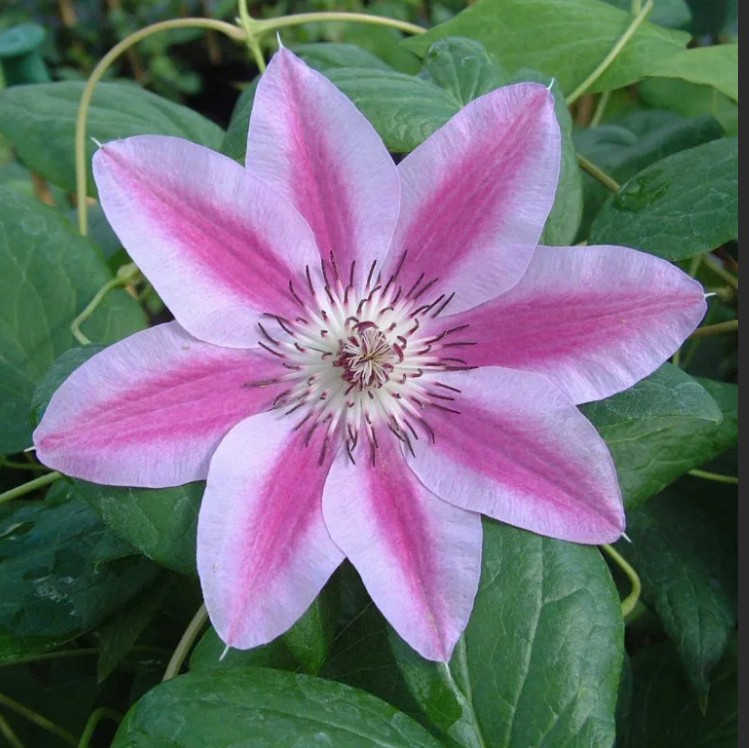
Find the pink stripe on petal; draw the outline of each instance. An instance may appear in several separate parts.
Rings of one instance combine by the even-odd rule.
[[[206,604],[212,622],[222,640],[231,647],[246,649],[266,643],[286,631],[306,611],[344,556],[330,538],[322,518],[321,501],[323,487],[334,453],[328,450],[321,464],[322,440],[318,435],[305,444],[306,430],[293,431],[295,419],[270,411],[239,423],[227,436],[217,450],[211,463],[206,490],[200,510],[198,530],[198,568]]]
[[[450,503],[547,536],[583,543],[599,544],[615,541],[624,530],[624,513],[615,469],[607,447],[592,425],[579,412],[575,406],[542,375],[493,367],[444,375],[445,382],[461,391],[452,405],[460,414],[427,407],[424,416],[437,436],[434,444],[421,440],[414,443],[416,457],[408,462],[426,487]]]
[[[425,281],[438,276],[442,290],[457,292],[450,309],[456,312],[479,304],[514,286],[527,267],[554,200],[560,161],[560,136],[551,93],[544,87],[530,82],[501,88],[470,103],[398,165],[402,186],[402,208],[385,276],[396,267],[405,251],[407,259],[399,282],[407,289],[424,271]]]
[[[469,324],[466,336],[477,343],[462,354],[471,365],[493,365],[541,372],[577,403],[603,398],[627,388],[652,372],[673,354],[704,317],[706,306],[702,286],[667,261],[626,247],[594,246],[586,247],[538,247],[526,275],[510,291],[478,307],[443,319],[444,329]]]
[[[375,466],[363,457],[353,466],[347,456],[340,455],[333,465],[325,486],[323,505],[325,520],[334,540],[357,569],[374,602],[403,639],[425,658],[448,662],[454,646],[466,626],[478,586],[480,571],[482,532],[479,515],[448,505],[424,488],[409,469],[394,438],[385,437],[377,450]]]
[[[258,86],[250,122],[246,162],[248,171],[274,187],[292,203],[312,227],[322,257],[327,261],[332,253],[344,272],[348,273],[350,263],[355,259],[365,274],[373,260],[381,261],[387,252],[398,215],[400,186],[397,168],[375,130],[353,104],[324,76],[310,68],[292,53],[282,48],[274,56]]]
[[[188,141],[162,136],[140,136],[105,144],[94,156],[94,172],[104,212],[126,249],[151,282],[179,322],[194,336],[215,344],[245,347],[256,344],[258,337],[257,323],[264,311],[285,316],[299,313],[289,292],[289,280],[303,275],[304,266],[318,264],[318,254],[309,228],[292,206],[230,159]]]
[[[210,458],[225,433],[242,419],[270,406],[283,385],[246,386],[278,376],[279,364],[261,349],[244,351],[214,346],[198,341],[172,322],[134,334],[100,352],[76,370],[56,391],[33,437],[39,459],[45,464],[64,473],[103,484],[152,487],[172,486],[206,478]]]

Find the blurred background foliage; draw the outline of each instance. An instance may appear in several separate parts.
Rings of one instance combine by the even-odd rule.
[[[692,338],[682,349],[678,368],[667,365],[632,391],[595,405],[587,412],[611,446],[627,495],[633,544],[620,547],[643,577],[643,598],[627,623],[625,666],[619,696],[619,745],[631,746],[735,745],[736,486],[703,480],[705,474],[736,476],[737,335]],[[202,484],[157,491],[99,487],[77,481],[54,484],[44,501],[0,508],[0,544],[17,549],[19,562],[0,581],[0,602],[23,622],[36,615],[34,635],[0,632],[0,693],[49,718],[69,734],[79,735],[95,709],[105,706],[124,712],[157,682],[201,598],[193,571],[195,522]],[[72,125],[82,82],[110,47],[145,25],[180,17],[201,16],[234,21],[236,0],[0,0],[0,89],[23,83],[60,82],[67,95],[6,90],[0,138],[0,205],[9,226],[41,209],[53,241],[32,250],[50,254],[28,274],[48,305],[38,319],[18,313],[5,296],[5,309],[18,323],[17,338],[33,339],[31,367],[14,369],[12,384],[24,383],[21,431],[31,431],[26,414],[97,347],[75,348],[69,323],[106,280],[129,260],[91,197],[90,244],[74,232]],[[713,294],[706,326],[735,320],[738,298],[735,200],[687,252],[681,228],[694,210],[693,183],[732,196],[732,169],[714,175],[713,143],[732,156],[738,124],[736,102],[717,88],[674,77],[656,77],[579,97],[569,115],[557,90],[572,168],[563,193],[576,205],[559,229],[572,234],[551,244],[623,236],[611,210],[611,190],[576,168],[575,154],[584,155],[623,185],[660,163],[683,196],[660,253],[696,276]],[[183,135],[242,160],[257,68],[244,46],[213,32],[185,30],[153,35],[128,51],[106,74],[105,80],[134,81],[166,102],[126,85],[100,89],[88,131],[104,140],[139,132]],[[284,29],[283,41],[332,78],[367,113],[396,157],[410,150],[465,103],[463,93],[434,75],[439,66],[469,55],[495,86],[513,80],[478,42],[461,38],[440,48],[424,63],[392,28],[327,22]],[[402,677],[410,663],[388,640],[387,627],[346,565],[329,591],[286,637],[249,653],[230,652],[226,665],[260,665],[320,675],[376,694],[418,719],[425,719]],[[250,3],[255,18],[319,11],[364,11],[431,27],[447,22],[472,3],[461,0],[284,0]],[[738,0],[656,0],[651,23],[691,34],[690,48],[737,43]],[[165,318],[165,308],[149,286],[116,291],[85,329],[100,344]],[[33,608],[20,595],[32,578],[99,581],[75,592],[80,609],[74,626],[65,607]],[[29,440],[22,434],[0,455],[0,493],[46,470],[21,449]],[[7,709],[0,712],[28,747],[74,744]],[[221,645],[210,629],[192,655],[191,670],[215,668]],[[721,408],[723,421],[717,424],[679,393],[700,391],[700,382],[709,392],[698,404]],[[365,68],[390,81],[391,89],[356,88]],[[22,247],[10,231],[7,252],[24,268]],[[106,746],[114,728],[99,729],[92,745]],[[49,288],[70,288],[66,310]],[[276,47],[275,34],[262,39],[267,58]],[[53,257],[62,246],[70,259],[63,268]],[[629,13],[632,0],[605,0]],[[315,42],[342,43],[356,47],[309,47]],[[629,582],[614,568],[622,597]],[[309,655],[321,641],[323,656],[311,662]],[[78,529],[87,528],[89,543],[79,541]],[[418,89],[405,113],[402,100]],[[58,213],[36,205],[33,198],[57,208]],[[550,681],[541,662],[539,679]]]

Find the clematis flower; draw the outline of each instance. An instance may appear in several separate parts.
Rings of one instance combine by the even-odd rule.
[[[479,581],[483,514],[544,535],[590,544],[614,541],[623,531],[625,514],[608,447],[575,406],[629,388],[670,356],[704,316],[705,302],[701,286],[664,260],[623,247],[536,247],[556,192],[561,139],[549,90],[531,82],[501,88],[472,102],[396,166],[373,128],[345,95],[285,49],[276,54],[256,90],[245,166],[185,140],[158,136],[135,137],[103,145],[93,159],[102,208],[123,243],[177,320],[140,332],[102,351],[73,373],[55,394],[34,437],[39,459],[56,470],[103,484],[162,487],[207,479],[198,526],[198,569],[211,621],[227,646],[250,649],[280,635],[302,615],[345,556],[354,564],[375,603],[402,637],[425,658],[447,661],[469,617]]]

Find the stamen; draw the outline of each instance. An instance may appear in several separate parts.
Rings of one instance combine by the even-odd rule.
[[[293,298],[299,305],[303,309],[305,308],[304,304],[300,297],[297,294],[294,288],[292,280],[289,280],[288,289],[290,293]]]
[[[444,311],[455,295],[438,292],[439,278],[426,281],[424,272],[406,289],[397,283],[407,260],[405,251],[385,283],[375,261],[370,265],[363,288],[356,285],[356,263],[351,261],[345,285],[334,253],[320,263],[321,279],[309,265],[304,268],[304,294],[298,294],[291,280],[287,289],[302,313],[293,319],[273,314],[262,315],[276,322],[276,329],[260,322],[258,346],[280,360],[280,376],[245,383],[246,387],[262,387],[288,382],[288,389],[276,397],[272,406],[280,415],[300,417],[292,428],[303,431],[303,444],[310,445],[319,428],[325,429],[317,462],[324,466],[334,449],[345,448],[347,458],[355,465],[360,444],[374,467],[382,439],[397,439],[412,456],[415,443],[424,432],[432,443],[437,440],[433,427],[423,416],[429,407],[460,416],[461,389],[437,380],[447,373],[472,369],[465,359],[448,355],[449,349],[473,346],[466,323],[442,330],[432,321]]]

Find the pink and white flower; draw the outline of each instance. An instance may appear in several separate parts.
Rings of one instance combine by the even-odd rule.
[[[198,528],[198,568],[211,620],[227,646],[249,649],[277,637],[301,616],[345,556],[355,565],[374,601],[401,636],[426,658],[446,661],[467,622],[479,580],[482,537],[480,513],[549,536],[584,543],[610,543],[624,531],[624,514],[614,466],[603,440],[575,406],[627,388],[665,361],[700,322],[706,307],[701,286],[664,260],[623,247],[536,247],[556,191],[561,141],[549,90],[532,82],[505,87],[475,100],[396,166],[371,125],[329,81],[284,49],[275,56],[258,87],[250,125],[246,167],[198,145],[170,137],[145,136],[107,143],[95,155],[94,171],[103,207],[119,238],[177,318],[112,345],[74,372],[56,393],[34,437],[39,459],[62,472],[104,484],[160,487],[207,479]]]

